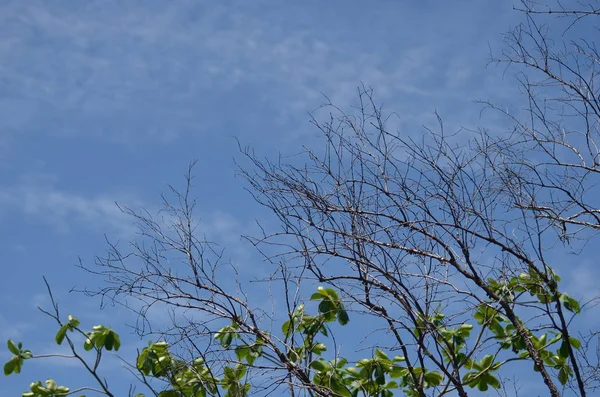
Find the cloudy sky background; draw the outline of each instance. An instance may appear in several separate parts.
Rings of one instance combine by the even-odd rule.
[[[242,266],[257,266],[258,257],[238,236],[252,229],[255,218],[269,219],[244,190],[243,180],[235,177],[236,138],[265,156],[297,152],[301,145],[318,146],[319,136],[307,116],[328,97],[342,109],[352,104],[360,83],[373,87],[377,101],[400,115],[399,127],[408,134],[420,135],[423,125],[435,126],[434,110],[443,117],[447,130],[479,126],[498,127],[496,118],[480,119],[480,107],[471,101],[485,98],[514,106],[520,101],[512,74],[493,66],[486,68],[490,50],[502,50],[501,34],[522,20],[510,1],[318,1],[286,2],[270,0],[176,1],[149,0],[139,1],[0,1],[0,232],[1,262],[0,339],[24,340],[33,350],[50,350],[55,327],[34,308],[47,302],[41,277],[46,274],[66,314],[73,313],[94,323],[108,320],[117,329],[132,318],[95,310],[99,302],[66,293],[74,286],[92,285],[97,281],[75,268],[79,255],[86,264],[105,251],[104,234],[116,239],[130,239],[135,231],[130,221],[113,203],[156,210],[167,182],[181,186],[188,162],[198,158],[195,183],[198,205],[207,235],[227,247],[232,258]],[[48,377],[48,367],[27,363],[26,374],[2,379],[3,395],[16,395],[25,390],[30,381]],[[68,367],[54,366],[58,383],[68,383]],[[117,365],[107,368],[108,375],[123,372]]]

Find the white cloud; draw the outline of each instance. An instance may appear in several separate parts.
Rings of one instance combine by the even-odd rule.
[[[39,3],[12,1],[0,7],[0,56],[6,60],[0,70],[7,78],[0,101],[3,109],[11,109],[11,117],[2,119],[0,126],[9,131],[32,130],[71,135],[92,134],[139,143],[139,136],[167,142],[182,134],[213,133],[216,125],[222,128],[234,122],[227,113],[234,113],[241,123],[268,123],[280,126],[319,105],[322,92],[343,108],[356,98],[356,86],[362,82],[375,88],[378,98],[400,112],[413,113],[415,105],[426,106],[429,112],[452,98],[468,102],[483,80],[473,72],[483,67],[488,40],[507,28],[496,21],[499,31],[481,30],[484,18],[473,18],[471,14],[499,17],[510,19],[510,8],[477,7],[470,3],[424,10],[408,3],[382,4],[377,7],[355,3],[342,8],[309,2],[300,7],[275,5],[270,2],[205,3],[196,1],[127,3],[92,1],[76,7],[66,3]],[[464,46],[466,38],[476,43]]]
[[[19,341],[27,331],[33,328],[33,324],[28,323],[20,321],[14,321],[10,320],[0,312],[0,341],[4,343],[7,339],[11,339],[15,341]]]
[[[6,216],[15,211],[37,220],[41,219],[51,223],[59,230],[63,232],[70,232],[76,226],[97,231],[110,231],[120,236],[132,235],[135,231],[134,226],[128,216],[122,213],[115,202],[115,196],[103,195],[90,196],[57,188],[49,184],[36,184],[25,183],[12,186],[4,186],[0,192],[0,216]],[[134,203],[137,201],[132,197],[120,197],[124,203]]]

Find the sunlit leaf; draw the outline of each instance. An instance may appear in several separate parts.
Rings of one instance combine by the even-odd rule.
[[[19,355],[20,354],[20,350],[17,346],[13,341],[9,339],[7,342],[8,350],[15,355]]]

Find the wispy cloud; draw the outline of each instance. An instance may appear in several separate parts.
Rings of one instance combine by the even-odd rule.
[[[324,8],[321,3],[305,3],[302,7],[261,2],[248,3],[235,1],[211,4],[194,1],[165,2],[148,0],[144,4],[88,1],[74,5],[70,2],[9,2],[0,7],[0,55],[5,61],[0,66],[2,92],[0,106],[12,116],[1,118],[0,125],[5,131],[104,136],[110,139],[139,142],[136,137],[167,142],[183,134],[211,133],[226,122],[239,135],[239,126],[265,123],[266,115],[272,126],[283,125],[321,103],[321,93],[326,93],[337,105],[346,106],[355,98],[355,88],[361,81],[375,88],[380,99],[409,114],[428,102],[430,111],[452,98],[467,101],[483,87],[484,78],[478,73],[484,62],[486,41],[498,34],[488,29],[480,34],[483,18],[466,18],[455,5],[441,6],[425,12],[412,4],[382,4],[366,9],[357,3]],[[485,15],[498,9],[466,4],[471,14]],[[452,25],[442,23],[450,16],[457,19]],[[231,118],[231,113],[244,122],[239,125]],[[447,30],[441,37],[439,29]]]
[[[115,195],[99,195],[93,196],[85,195],[71,189],[62,190],[50,184],[43,183],[39,184],[25,183],[12,186],[3,186],[0,192],[0,216],[7,216],[14,212],[21,213],[23,216],[52,223],[57,229],[63,232],[73,231],[72,227],[81,227],[101,231],[110,231],[120,236],[131,235],[134,231],[134,227],[130,219],[120,210],[115,202]],[[121,197],[124,202],[135,202],[134,197]]]
[[[24,333],[33,328],[33,324],[24,322],[16,321],[11,320],[1,313],[0,314],[0,341],[4,342],[8,339],[12,339],[17,341],[23,337]]]

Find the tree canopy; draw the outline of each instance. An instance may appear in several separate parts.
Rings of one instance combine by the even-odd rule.
[[[103,288],[85,292],[119,302],[136,299],[141,317],[154,305],[165,305],[180,314],[168,330],[140,334],[158,337],[132,357],[129,368],[140,392],[134,396],[183,397],[268,395],[311,396],[467,396],[493,392],[503,396],[518,394],[510,384],[524,378],[537,383],[545,396],[593,396],[599,389],[598,332],[576,319],[595,310],[594,301],[580,302],[580,291],[566,291],[560,278],[571,269],[561,261],[565,253],[576,254],[596,239],[600,224],[596,179],[600,174],[600,78],[600,57],[593,37],[575,37],[583,26],[596,29],[600,8],[583,4],[578,8],[549,8],[524,1],[522,11],[526,21],[506,34],[506,47],[500,56],[492,56],[492,63],[505,65],[517,75],[528,105],[525,113],[514,113],[497,104],[485,102],[481,105],[503,115],[512,127],[506,132],[481,130],[447,133],[440,119],[439,129],[426,129],[420,137],[387,128],[393,113],[386,113],[367,86],[359,87],[357,107],[346,111],[327,102],[328,117],[311,119],[323,137],[324,147],[304,150],[302,160],[264,159],[241,147],[240,171],[253,198],[276,216],[280,226],[246,238],[264,255],[270,276],[263,278],[265,297],[251,300],[234,264],[228,263],[220,249],[204,239],[194,213],[196,203],[190,193],[194,170],[190,165],[184,189],[172,189],[159,216],[121,206],[140,229],[139,238],[126,247],[111,244],[107,254],[85,269],[104,281]],[[44,311],[57,322],[55,343],[68,345],[71,355],[61,357],[78,361],[97,383],[75,390],[51,380],[33,382],[23,396],[40,397],[98,394],[115,397],[101,371],[102,357],[122,346],[117,331],[101,325],[86,326],[73,316],[64,317],[53,297],[51,310]],[[4,366],[5,376],[20,372],[28,361],[57,355],[38,355],[10,339],[7,346],[13,356]],[[338,341],[342,338],[350,345],[370,347],[359,351],[339,350]],[[570,22],[558,33],[552,30],[555,16]],[[273,309],[266,310],[265,295]]]

